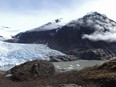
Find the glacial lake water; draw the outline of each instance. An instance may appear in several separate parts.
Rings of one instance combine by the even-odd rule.
[[[74,70],[78,70],[82,69],[86,67],[92,67],[90,66],[100,65],[104,63],[105,62],[107,61],[101,60],[77,60],[79,61],[75,61],[63,62],[53,62],[53,63],[57,70],[64,71],[64,70],[67,71]],[[14,66],[2,66],[1,68],[0,66],[0,70],[6,71],[12,68]]]
[[[57,69],[61,71],[65,71],[76,70],[80,70],[84,68],[93,66],[98,65],[100,65],[104,63],[105,62],[107,61],[101,60],[77,60],[79,61],[75,61],[63,62],[55,62],[53,63],[56,68]]]

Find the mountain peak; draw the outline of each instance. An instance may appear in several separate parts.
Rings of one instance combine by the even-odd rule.
[[[86,31],[82,36],[83,40],[84,39],[86,38],[91,40],[94,41],[99,41],[97,40],[107,41],[109,42],[116,41],[116,22],[107,17],[106,15],[98,13],[99,12],[93,12],[89,13],[84,16],[83,17],[76,20],[71,21],[67,26],[70,27],[75,27],[76,29],[80,29]],[[81,28],[76,28],[78,27],[83,27]],[[89,33],[87,32],[92,31]],[[84,29],[85,28],[87,29]]]
[[[62,18],[58,18],[60,19],[56,19],[55,22],[58,23],[62,21],[64,19]]]
[[[92,12],[88,13],[84,16],[83,17],[76,20],[71,21],[68,25],[68,26],[72,26],[81,25],[79,26],[83,25],[82,26],[94,27],[95,28],[97,26],[101,27],[105,27],[106,29],[110,27],[116,27],[116,22],[108,18],[106,15],[98,13],[99,12]]]
[[[94,20],[102,20],[100,21],[107,19],[108,19],[106,15],[98,13],[99,12],[91,12],[86,15],[82,17],[84,18],[82,19],[87,20],[91,20],[89,19]],[[81,19],[81,18],[80,17],[80,19]]]
[[[98,15],[99,16],[106,16],[106,15],[96,12],[89,12],[91,13],[87,13],[86,17],[88,15],[94,16]]]

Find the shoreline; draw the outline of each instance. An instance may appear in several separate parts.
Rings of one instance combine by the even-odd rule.
[[[52,62],[56,69],[56,70],[61,71],[65,71],[76,70],[80,70],[87,67],[91,67],[96,65],[100,65],[104,63],[105,62],[107,62],[107,60],[78,60],[76,61],[61,62]],[[5,71],[9,70],[15,66],[1,66],[0,69],[0,71]]]

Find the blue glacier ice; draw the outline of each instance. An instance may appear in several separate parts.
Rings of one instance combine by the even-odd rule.
[[[12,43],[8,43],[6,42],[0,41],[0,66],[13,66],[18,65],[27,61],[35,60],[36,59],[49,60],[49,56],[62,55],[66,55],[58,51],[50,49],[50,48],[46,46],[48,45],[38,44],[24,44]]]

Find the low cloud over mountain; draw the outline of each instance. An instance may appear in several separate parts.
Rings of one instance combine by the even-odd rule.
[[[104,15],[102,15],[98,13],[94,12],[96,13],[92,13],[87,15],[83,18],[82,18],[77,21],[80,21],[80,25],[83,25],[93,27],[95,29],[96,29],[93,33],[89,34],[85,34],[83,35],[83,39],[86,38],[90,39],[91,40],[96,41],[101,40],[111,42],[116,41],[116,22],[108,18]]]

